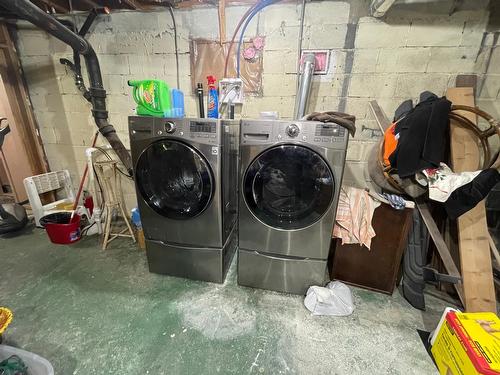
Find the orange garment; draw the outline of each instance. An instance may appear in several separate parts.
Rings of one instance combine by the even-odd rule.
[[[398,142],[394,133],[396,123],[394,123],[385,131],[384,136],[384,154],[383,152],[384,164],[386,166],[390,166],[389,156],[390,158],[390,156],[396,149]]]

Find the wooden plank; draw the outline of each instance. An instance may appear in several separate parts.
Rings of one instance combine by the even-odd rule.
[[[28,155],[29,163],[35,174],[40,174],[48,172],[49,168],[38,126],[34,116],[26,84],[24,80],[23,74],[20,62],[6,25],[5,23],[0,23],[1,34],[5,36],[7,42],[7,46],[1,48],[0,59],[0,73],[3,77],[7,77],[4,82],[8,100],[13,111],[15,120],[21,124],[20,129],[24,143],[24,152]]]
[[[383,17],[386,13],[392,6],[395,2],[397,0],[372,0],[371,5],[371,15],[378,18]]]
[[[477,75],[475,74],[463,74],[461,75],[457,75],[456,80],[456,87],[472,87],[475,93],[477,86]]]
[[[474,208],[458,218],[458,235],[465,304],[466,311],[472,312],[487,311],[496,312],[496,299],[493,279],[491,258],[488,240],[488,233],[484,200]],[[480,149],[476,138],[471,136],[471,132],[459,126],[454,126],[453,121],[450,125],[450,144],[452,169],[457,172],[478,170],[480,163]],[[448,88],[446,97],[455,104],[475,106],[473,87],[461,87],[459,88]],[[477,121],[476,116],[469,112],[460,113],[473,122]]]
[[[496,260],[496,261],[499,267],[500,265],[500,255],[499,251],[496,246],[494,241],[490,234],[488,232],[488,241],[490,245],[490,249],[492,254]]]
[[[130,9],[135,10],[139,10],[143,9],[141,5],[140,5],[134,0],[122,0],[123,3],[127,5]]]
[[[199,6],[214,5],[214,0],[185,0],[174,4],[176,8],[183,9],[190,8],[194,8]],[[238,5],[252,5],[256,4],[259,0],[227,0],[226,5],[230,4],[235,6]],[[284,0],[279,2],[280,4],[285,3],[291,3],[293,0]],[[161,5],[161,3],[158,4]]]
[[[226,41],[226,19],[225,12],[226,4],[226,0],[219,0],[218,9],[218,16],[219,30],[219,34],[220,44],[223,45]]]
[[[51,8],[54,8],[55,11],[59,13],[67,13],[69,10],[69,8],[64,6],[53,0],[39,0],[42,2],[47,5]]]
[[[95,8],[100,8],[104,6],[97,3],[96,1],[92,0],[72,0],[71,7],[71,8],[68,13],[77,11],[82,11],[87,12]],[[69,0],[68,0],[68,4],[69,4]],[[120,8],[122,7],[118,7],[116,8]]]
[[[44,11],[44,12],[48,13],[52,12],[51,11],[48,5],[44,1],[40,0],[32,0],[31,2],[33,3]]]
[[[387,128],[391,125],[391,122],[383,110],[378,104],[377,100],[373,100],[369,102],[370,109],[371,109],[379,127],[381,130],[383,134]]]
[[[47,172],[48,168],[41,140],[31,107],[29,105],[29,98],[21,74],[21,67],[7,28],[4,23],[0,23],[0,37],[5,43],[0,48],[0,117],[6,117],[10,125],[11,131],[5,138],[3,149],[6,173],[10,172],[11,186],[17,200],[22,201],[27,198],[23,182],[23,178]]]
[[[450,276],[461,277],[460,273],[439,230],[431,214],[427,203],[417,200],[416,203],[418,209],[433,241],[447,272]],[[456,290],[463,304],[465,305],[463,286],[459,283],[454,285]]]

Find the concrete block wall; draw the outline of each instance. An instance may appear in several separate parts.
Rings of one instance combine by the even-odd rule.
[[[447,15],[452,1],[443,1],[429,9],[426,4],[402,4],[393,6],[383,20],[367,16],[367,1],[320,1],[307,4],[303,43],[303,49],[330,49],[332,54],[328,74],[315,77],[309,111],[338,110],[357,116],[357,133],[350,143],[344,182],[364,188],[369,181],[366,164],[369,151],[381,136],[367,104],[375,98],[390,118],[399,103],[408,98],[417,99],[420,91],[429,90],[443,96],[447,87],[453,86],[457,73],[483,73],[486,51],[479,53],[482,38],[489,22],[489,14],[484,1],[470,1],[452,15]],[[69,48],[46,34],[20,22],[17,44],[35,112],[52,170],[68,167],[77,181],[84,167],[84,150],[89,144],[95,129],[90,113],[90,107],[75,89],[71,73],[58,63],[60,57],[72,57]],[[108,106],[111,121],[124,141],[128,145],[127,116],[132,114],[135,106],[126,83],[128,79],[160,78],[175,86],[176,78],[172,22],[167,9],[153,12],[118,12],[99,19],[88,37],[100,59],[105,87],[108,92]],[[300,4],[273,4],[256,16],[247,29],[247,36],[263,35],[267,38],[263,56],[263,97],[247,97],[239,113],[243,117],[257,117],[260,111],[277,110],[284,119],[292,116],[295,97],[297,48],[300,20]],[[195,98],[190,91],[189,40],[200,37],[218,40],[217,8],[197,8],[190,10],[176,10],[179,39],[180,65],[180,87],[186,94],[187,116],[196,116]],[[494,53],[479,101],[499,114],[498,98],[500,87],[500,48]],[[236,23],[248,7],[237,6],[227,8],[227,39],[231,37]],[[133,202],[133,187],[126,191],[128,202]]]
[[[402,101],[410,98],[416,102],[421,91],[428,90],[444,96],[447,87],[454,86],[457,74],[476,73],[482,68],[482,59],[477,57],[483,33],[487,25],[489,15],[485,7],[479,5],[475,8],[457,12],[450,16],[444,11],[449,4],[443,3],[443,8],[429,10],[422,4],[410,7],[406,4],[397,5],[391,8],[383,20],[367,16],[359,18],[353,49],[347,53],[352,53],[352,65],[347,92],[347,104],[346,111],[355,115],[357,119],[358,134],[351,143],[352,152],[348,156],[349,162],[345,181],[352,179],[355,184],[361,186],[370,179],[366,174],[366,164],[370,149],[380,136],[375,120],[367,104],[371,99],[376,99],[389,117],[393,116],[394,111]]]

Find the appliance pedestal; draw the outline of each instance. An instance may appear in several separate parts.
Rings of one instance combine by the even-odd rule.
[[[294,294],[304,295],[309,287],[314,285],[323,286],[325,282],[327,274],[327,260],[304,258],[278,256],[249,250],[239,249],[238,254],[238,284],[240,285]]]
[[[150,272],[155,273],[204,281],[222,283],[229,267],[237,246],[237,231],[235,225],[223,248],[214,248],[192,247],[182,246],[178,244],[168,244],[161,241],[146,239],[146,251]]]

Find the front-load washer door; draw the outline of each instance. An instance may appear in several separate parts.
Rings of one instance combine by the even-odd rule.
[[[335,190],[333,175],[325,160],[315,152],[307,147],[296,145],[280,145],[267,150],[255,158],[246,171],[243,184],[245,201],[253,214],[261,221],[271,227],[286,230],[291,230],[305,228],[317,222],[327,211],[333,198]]]
[[[257,155],[249,165],[242,177],[242,195],[246,208],[240,210],[240,248],[278,254],[323,259],[328,253],[333,223],[333,202],[335,194],[335,179],[332,171],[323,157],[315,151],[307,147],[295,144],[284,144],[272,147]],[[251,216],[246,214],[247,209]]]
[[[190,146],[175,140],[160,140],[150,145],[140,156],[136,165],[136,180],[138,189],[146,204],[157,213],[169,219],[180,220],[190,219],[199,215],[209,206],[214,190],[213,174],[208,163],[200,153]]]
[[[208,154],[213,147],[201,145],[197,147],[174,139],[162,139],[148,145],[138,157],[136,162],[135,177],[139,206],[143,228],[147,239],[164,242],[176,246],[218,248],[223,247],[221,208],[217,184],[219,173],[218,169],[220,153]],[[209,159],[203,155],[208,155]]]

